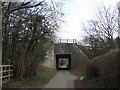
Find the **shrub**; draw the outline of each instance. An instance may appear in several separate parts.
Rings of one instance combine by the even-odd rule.
[[[87,69],[86,72],[87,70],[86,74],[88,79],[92,79],[100,77],[99,76],[99,68],[94,64],[96,63],[90,63],[87,65]]]
[[[119,74],[118,67],[120,52],[120,50],[114,49],[116,50],[112,50],[110,51],[106,54],[93,59],[87,66],[86,75],[86,76],[88,80],[92,79],[96,79],[97,77],[97,82],[95,83],[103,83],[101,84],[102,86],[100,87],[113,88],[117,88],[118,86]]]

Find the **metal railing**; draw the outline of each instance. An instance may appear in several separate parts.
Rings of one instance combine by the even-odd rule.
[[[11,76],[13,76],[13,65],[0,65],[0,84],[2,84],[9,81]]]
[[[79,43],[76,39],[58,39],[53,43],[75,43],[79,45],[80,45],[80,41]]]

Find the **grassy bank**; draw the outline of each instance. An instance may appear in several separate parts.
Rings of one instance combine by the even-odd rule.
[[[78,46],[74,45],[73,44],[73,49],[72,56],[74,57],[73,60],[74,65],[71,71],[72,73],[78,77],[86,75],[85,74],[86,70],[86,66],[89,61],[89,60],[82,52],[79,48]]]
[[[23,78],[23,79],[19,81],[15,79],[11,78],[12,79],[8,82],[4,84],[3,83],[3,88],[41,88],[45,86],[49,81],[56,73],[56,70],[44,67],[43,66],[41,70],[41,68],[37,70],[40,70],[37,75],[32,76],[28,78]]]

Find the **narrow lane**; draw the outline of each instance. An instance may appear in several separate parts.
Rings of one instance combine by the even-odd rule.
[[[68,71],[59,71],[50,81],[44,88],[74,88],[74,80],[77,78]]]

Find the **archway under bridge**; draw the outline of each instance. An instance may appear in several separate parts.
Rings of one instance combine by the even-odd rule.
[[[67,70],[71,69],[71,54],[57,54],[55,55],[56,59],[56,68],[60,70]]]

